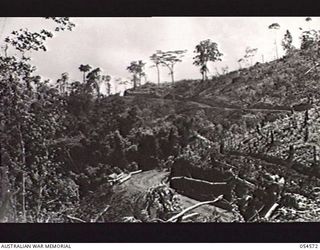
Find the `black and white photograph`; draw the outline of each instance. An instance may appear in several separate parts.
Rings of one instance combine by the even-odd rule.
[[[320,18],[315,16],[265,17],[185,17],[0,17],[0,223],[7,223],[256,223],[318,222],[320,218],[320,33]]]

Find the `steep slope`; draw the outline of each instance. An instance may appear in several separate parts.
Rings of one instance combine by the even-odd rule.
[[[256,221],[264,218],[275,202],[279,204],[274,217],[267,218],[272,221],[294,220],[280,211],[285,211],[305,209],[304,217],[308,215],[309,220],[316,220],[316,216],[309,213],[318,206],[316,186],[320,186],[317,168],[319,157],[318,133],[319,125],[317,70],[309,51],[295,51],[282,59],[233,72],[203,82],[196,80],[186,80],[170,84],[159,85],[148,83],[135,89],[127,90],[124,97],[116,96],[105,97],[98,100],[89,99],[89,105],[84,106],[82,115],[75,109],[75,117],[71,120],[83,132],[79,135],[76,129],[73,133],[79,137],[78,144],[70,153],[72,159],[86,155],[87,163],[81,166],[90,177],[95,172],[96,180],[92,185],[81,175],[80,180],[93,190],[103,182],[99,173],[109,174],[110,171],[131,171],[139,169],[145,171],[119,186],[112,189],[112,203],[105,221],[119,221],[141,207],[134,202],[148,193],[152,183],[159,183],[165,169],[170,171],[170,186],[173,178],[186,180],[193,184],[187,185],[176,183],[175,190],[180,193],[181,205],[185,207],[199,201],[214,199],[220,191],[212,189],[220,185],[227,201],[243,214],[245,221]],[[211,211],[211,207],[197,210],[205,218],[216,211],[221,214],[227,213],[217,210]],[[71,99],[76,103],[79,98]],[[301,205],[301,200],[308,206]],[[92,154],[98,156],[93,159]],[[208,220],[215,221],[212,217]]]
[[[181,81],[174,84],[156,86],[152,84],[147,84],[133,91],[128,90],[125,97],[140,107],[147,107],[161,112],[155,112],[158,118],[169,117],[165,114],[175,113],[190,117],[193,122],[191,135],[199,135],[196,140],[189,140],[188,146],[194,156],[187,156],[186,163],[197,168],[199,173],[207,168],[216,168],[216,164],[212,163],[212,157],[223,165],[232,166],[232,172],[257,185],[258,189],[266,190],[267,185],[266,176],[271,175],[285,178],[285,185],[282,189],[279,201],[283,209],[287,208],[289,196],[298,204],[298,200],[304,200],[308,205],[304,214],[307,215],[309,207],[318,207],[316,187],[320,185],[318,178],[320,174],[319,167],[319,153],[320,141],[318,134],[320,128],[319,119],[319,93],[317,61],[313,55],[314,49],[310,48],[305,50],[297,50],[278,60],[262,64],[258,63],[250,68],[242,69],[203,82],[190,80]],[[315,214],[308,216],[308,221],[317,219]],[[202,158],[202,162],[196,162],[193,157]],[[280,222],[284,213],[281,209],[282,213],[278,214]],[[205,138],[206,142],[199,143],[199,138]]]
[[[265,63],[258,63],[248,68],[244,68],[219,76],[213,77],[213,79],[202,82],[198,80],[185,80],[177,82],[174,85],[170,84],[162,84],[158,86],[151,84],[147,84],[140,87],[133,91],[129,89],[125,95],[137,95],[147,97],[164,98],[166,99],[171,98],[187,100],[192,99],[211,104],[218,107],[251,108],[264,108],[287,109],[295,105],[310,102],[312,98],[319,99],[319,94],[314,90],[319,90],[316,76],[318,71],[317,63],[312,55],[315,53],[312,48],[302,50],[297,50],[286,56],[280,59]]]

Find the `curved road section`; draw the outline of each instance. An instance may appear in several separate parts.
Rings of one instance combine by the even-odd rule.
[[[166,171],[152,170],[149,171],[145,171],[138,174],[133,175],[130,179],[123,183],[118,185],[114,189],[115,193],[121,193],[130,199],[131,196],[133,201],[134,197],[139,193],[145,192],[151,187],[160,184],[170,173]],[[193,210],[192,209],[192,213],[198,213],[202,217],[219,217],[219,221],[224,222],[231,222],[235,219],[234,214],[230,212],[212,205],[204,205]],[[179,194],[177,194],[183,209],[199,203],[199,201],[190,198]]]

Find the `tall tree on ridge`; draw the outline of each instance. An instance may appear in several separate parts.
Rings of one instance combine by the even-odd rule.
[[[281,44],[286,53],[286,54],[290,54],[291,52],[294,48],[293,44],[292,46],[292,40],[293,42],[292,36],[289,30],[286,30],[286,32],[283,39]]]
[[[159,67],[161,63],[160,56],[158,52],[160,51],[158,51],[155,53],[151,56],[150,55],[150,59],[154,64],[154,65],[150,67],[156,67],[157,71],[157,76],[158,86],[160,83],[160,69]]]
[[[202,41],[197,45],[196,45],[194,53],[198,54],[192,59],[196,60],[192,63],[197,66],[200,66],[200,72],[202,76],[202,81],[207,80],[208,77],[207,74],[209,70],[207,65],[209,61],[215,62],[216,61],[221,61],[221,57],[223,54],[218,50],[218,46],[217,43],[213,42],[209,39]]]
[[[79,67],[79,69],[82,73],[83,71],[83,83],[87,82],[86,81],[86,72],[89,72],[92,68],[91,66],[87,64],[85,65],[81,64]]]
[[[127,70],[133,75],[133,86],[134,90],[138,85],[141,85],[142,78],[145,74],[144,69],[145,63],[141,60],[137,61],[132,61],[128,67],[127,66]]]
[[[176,63],[181,62],[182,62],[182,58],[187,51],[188,50],[184,50],[166,51],[164,52],[159,50],[158,52],[159,56],[160,64],[168,68],[169,70],[169,75],[171,75],[172,84],[174,84],[174,68]]]
[[[250,66],[254,65],[253,64],[253,60],[252,59],[256,54],[258,50],[257,48],[253,48],[247,47],[245,51],[245,53],[244,57],[246,60],[250,60]]]
[[[275,40],[274,39],[275,47],[276,59],[280,58],[279,57],[278,55],[277,40],[277,30],[280,29],[280,25],[277,23],[273,23],[267,27],[269,28],[267,29],[274,30],[274,34]]]
[[[100,93],[101,75],[101,69],[99,68],[95,68],[95,69],[88,73],[87,78],[87,85],[89,89],[95,89],[97,92],[98,99],[100,97]]]
[[[110,95],[111,93],[111,83],[110,85],[111,76],[109,75],[103,75],[102,77],[102,81],[104,81],[106,85],[106,91],[107,95]]]

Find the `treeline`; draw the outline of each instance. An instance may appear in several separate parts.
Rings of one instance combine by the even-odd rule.
[[[146,170],[167,167],[172,157],[176,157],[187,144],[192,132],[192,122],[189,117],[173,115],[162,119],[151,119],[144,108],[140,109],[138,105],[132,106],[117,95],[97,97],[92,90],[84,85],[71,85],[70,92],[62,92],[58,89],[50,86],[38,76],[33,75],[33,69],[26,60],[20,61],[13,57],[0,57],[1,67],[1,168],[1,220],[13,222],[61,222],[66,221],[66,215],[73,215],[78,213],[79,205],[86,196],[93,193],[102,186],[111,193],[111,185],[108,185],[109,174],[133,171],[139,169]]]

